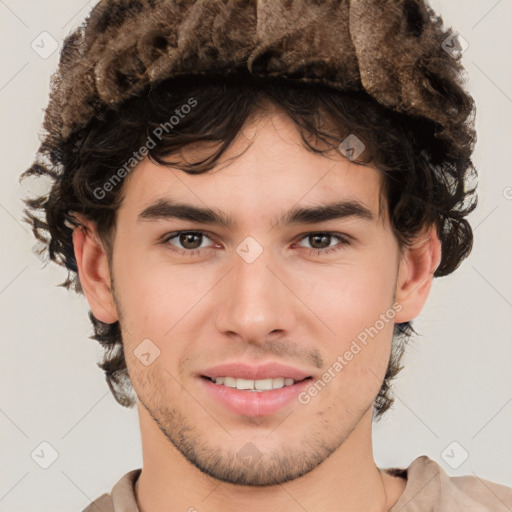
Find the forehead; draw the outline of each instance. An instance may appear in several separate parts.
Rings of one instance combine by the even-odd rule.
[[[280,108],[271,108],[261,115],[256,115],[249,118],[237,137],[212,170],[204,173],[192,175],[178,169],[155,164],[146,158],[128,175],[124,184],[124,199],[120,209],[131,215],[139,213],[157,199],[169,199],[201,207],[215,208],[226,212],[240,220],[266,218],[270,220],[297,205],[317,205],[341,200],[356,201],[364,205],[374,213],[375,218],[379,218],[382,177],[378,170],[371,166],[355,164],[335,149],[323,156],[305,148],[297,126]],[[171,159],[189,162],[200,160],[212,154],[212,145],[197,143],[182,149],[180,155],[172,155]]]

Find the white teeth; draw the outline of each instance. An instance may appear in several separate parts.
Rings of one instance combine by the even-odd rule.
[[[273,379],[269,378],[270,379],[263,379],[254,381],[254,389],[262,391],[270,390],[273,389]]]
[[[237,389],[246,390],[254,389],[255,381],[251,380],[241,379],[243,378],[238,378],[236,381],[236,385]]]
[[[230,377],[226,377],[222,378],[221,376],[221,379],[223,379],[223,385],[234,388],[237,387],[237,379]]]
[[[273,378],[254,380],[230,377],[218,377],[212,380],[217,384],[227,386],[241,390],[262,391],[266,391],[274,389],[278,389],[286,386],[290,386],[295,383],[294,379],[288,378]]]

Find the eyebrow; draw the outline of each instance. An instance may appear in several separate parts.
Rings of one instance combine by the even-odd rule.
[[[357,200],[347,200],[323,204],[318,206],[294,207],[278,219],[274,227],[296,224],[318,223],[336,219],[355,218],[367,221],[374,221],[374,215],[370,209]],[[198,223],[215,224],[231,229],[237,225],[233,217],[221,211],[182,203],[174,202],[167,199],[159,199],[138,214],[137,222],[177,219]]]

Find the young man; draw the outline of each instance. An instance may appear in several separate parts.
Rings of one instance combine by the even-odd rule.
[[[123,406],[137,406],[142,436],[143,468],[128,472],[111,490],[86,507],[86,511],[232,510],[265,511],[269,509],[323,511],[511,510],[512,489],[474,477],[450,478],[435,461],[421,455],[406,469],[378,469],[372,454],[371,423],[391,406],[390,383],[398,371],[404,344],[428,296],[434,277],[450,274],[471,251],[472,231],[464,217],[475,208],[474,191],[464,187],[474,169],[471,159],[474,139],[474,102],[461,85],[461,66],[456,54],[442,47],[451,35],[427,5],[417,2],[251,1],[137,1],[100,1],[82,27],[66,39],[45,119],[46,137],[28,174],[50,175],[56,181],[49,195],[26,203],[36,236],[47,236],[51,258],[74,274],[64,283],[86,294],[96,338],[107,350],[102,365],[114,396]]]

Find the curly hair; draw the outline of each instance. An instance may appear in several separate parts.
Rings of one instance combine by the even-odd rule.
[[[442,257],[433,277],[451,274],[470,253],[474,237],[466,217],[477,205],[476,189],[469,186],[477,176],[471,157],[476,139],[474,127],[475,102],[463,87],[461,63],[439,47],[452,33],[441,28],[441,20],[422,3],[408,2],[400,13],[404,38],[428,37],[438,45],[427,60],[418,49],[414,66],[423,78],[422,87],[409,76],[417,94],[407,95],[404,88],[396,101],[363,83],[361,63],[357,81],[347,81],[341,90],[335,83],[289,76],[277,76],[244,68],[174,74],[161,64],[150,80],[142,56],[160,56],[167,40],[140,21],[137,29],[141,35],[131,42],[119,35],[140,9],[118,0],[112,10],[105,9],[106,2],[101,2],[84,24],[66,39],[45,116],[46,133],[33,165],[20,176],[46,176],[53,181],[48,193],[25,199],[25,221],[31,225],[35,237],[47,247],[50,259],[68,270],[68,277],[61,285],[83,294],[78,275],[71,233],[80,223],[75,213],[93,222],[111,262],[117,210],[123,201],[124,182],[119,178],[136,165],[135,149],[147,147],[147,158],[160,165],[175,167],[193,175],[210,171],[228,148],[251,116],[264,110],[268,100],[282,109],[295,122],[307,150],[322,154],[338,149],[348,135],[356,135],[366,147],[356,164],[372,163],[383,176],[382,195],[400,250],[405,249],[426,226],[434,226],[442,245]],[[90,337],[99,342],[106,351],[99,365],[117,402],[129,408],[136,405],[124,355],[120,322],[103,323],[88,312],[95,333]],[[379,418],[392,404],[391,381],[403,367],[399,365],[407,340],[415,333],[411,322],[395,324],[392,351],[385,377],[374,403],[374,418]],[[211,142],[216,146],[209,156],[197,162],[172,161],[168,158],[189,144]],[[170,123],[170,113],[178,112],[185,105],[191,106],[177,124]],[[158,143],[148,148],[148,136],[159,129]],[[119,39],[110,48],[100,42],[108,36]],[[221,59],[220,54],[209,54],[211,63]],[[93,80],[89,71],[95,69],[101,80]],[[253,59],[271,65],[272,59]],[[375,60],[373,72],[383,65]],[[320,141],[328,147],[320,150]]]

